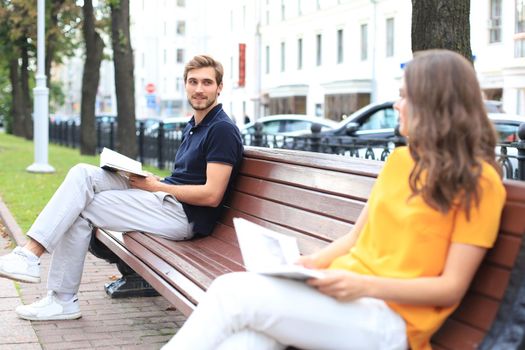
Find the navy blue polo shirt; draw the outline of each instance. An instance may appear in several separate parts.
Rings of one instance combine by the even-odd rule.
[[[194,237],[205,236],[211,233],[220,215],[224,200],[231,189],[233,181],[238,171],[242,159],[243,149],[241,136],[238,128],[222,109],[222,104],[218,104],[206,115],[199,125],[195,126],[194,116],[184,129],[181,144],[177,152],[173,171],[171,176],[165,178],[162,182],[180,185],[202,185],[206,183],[206,171],[208,162],[215,162],[229,164],[233,166],[232,172],[226,193],[221,204],[217,207],[198,206],[182,203],[185,212],[190,223],[193,223]]]

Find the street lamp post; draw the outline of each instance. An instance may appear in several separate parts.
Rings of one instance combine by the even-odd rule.
[[[37,38],[37,63],[36,86],[33,90],[34,96],[33,124],[34,128],[34,148],[35,162],[26,169],[28,172],[39,173],[50,173],[56,171],[48,162],[48,143],[49,139],[48,122],[48,100],[49,92],[46,86],[46,79],[44,66],[45,60],[45,0],[38,0]]]

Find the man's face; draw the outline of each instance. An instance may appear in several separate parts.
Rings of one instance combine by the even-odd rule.
[[[206,67],[202,68],[194,69],[188,72],[185,86],[188,100],[190,104],[195,111],[203,111],[209,109],[215,105],[218,96],[222,88],[222,83],[217,86],[215,71],[212,67]]]

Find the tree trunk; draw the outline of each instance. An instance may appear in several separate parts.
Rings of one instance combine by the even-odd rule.
[[[29,86],[29,60],[28,45],[24,44],[21,49],[22,57],[22,64],[20,68],[21,89],[22,93],[23,109],[23,113],[24,135],[26,139],[31,140],[33,139],[33,130],[32,107],[32,103]]]
[[[470,43],[470,24],[469,20],[470,12],[470,0],[412,0],[412,52],[429,49],[438,48],[448,49],[459,53],[465,57],[472,62],[472,53]]]
[[[14,135],[20,137],[24,136],[23,113],[23,103],[22,94],[20,84],[18,58],[11,58],[9,66],[10,79],[12,90],[11,88],[12,100],[12,130]]]
[[[96,145],[95,110],[96,96],[98,88],[100,76],[100,69],[103,53],[104,43],[100,36],[95,29],[95,18],[93,12],[92,0],[84,0],[83,11],[84,17],[83,28],[83,32],[86,45],[86,57],[83,74],[82,83],[81,112],[81,123],[80,150],[81,154],[95,155],[96,151]]]
[[[133,72],[134,68],[133,59],[133,54],[130,40],[129,21],[129,0],[112,1],[111,10],[112,25],[111,23],[113,53],[114,57],[115,80],[118,120],[116,150],[132,158],[137,158],[136,128],[135,123],[134,79]]]
[[[55,57],[56,47],[56,31],[48,31],[48,33],[53,33],[48,35],[45,42],[46,47],[45,50],[46,57],[45,58],[45,64],[46,86],[50,89],[51,67],[52,63]],[[50,8],[50,17],[49,28],[58,28],[59,19],[58,15],[65,1],[66,0],[52,0]],[[48,25],[46,23],[46,28]]]

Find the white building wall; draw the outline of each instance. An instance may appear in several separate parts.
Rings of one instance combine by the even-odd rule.
[[[411,0],[376,0],[375,6],[371,0],[185,0],[185,7],[179,7],[176,0],[135,0],[130,2],[132,45],[135,57],[135,88],[137,117],[191,113],[186,99],[182,79],[184,64],[196,54],[207,53],[223,63],[225,70],[223,91],[220,97],[226,111],[241,124],[245,113],[253,119],[265,113],[260,104],[269,96],[284,96],[304,93],[307,97],[307,114],[316,115],[316,105],[324,105],[325,95],[345,93],[371,93],[375,90],[376,101],[396,99],[402,75],[402,64],[411,59]],[[515,0],[502,0],[502,42],[490,44],[488,38],[489,0],[471,1],[471,39],[476,69],[483,89],[501,89],[506,112],[525,114],[525,58],[514,58]],[[116,113],[113,78],[113,63],[105,61],[102,66],[98,96],[107,102],[99,105]],[[386,18],[394,18],[394,56],[386,57]],[[77,60],[62,79],[67,86],[81,81],[82,64]],[[246,43],[245,86],[239,87],[239,43]],[[368,24],[368,58],[362,61],[360,31],[362,24]],[[342,63],[337,63],[337,29],[342,29],[344,34],[344,58]],[[148,107],[145,87],[149,82],[155,85],[155,108]],[[322,34],[322,65],[316,66],[316,34]],[[297,38],[303,38],[303,69],[297,69]],[[182,108],[179,112],[160,107],[165,100],[177,101]],[[284,72],[280,68],[280,43],[285,42],[286,51]],[[186,35],[176,33],[176,21],[186,21]],[[69,95],[71,105],[80,105],[80,93]],[[270,46],[270,73],[266,73],[266,46]],[[177,49],[184,49],[183,63],[176,63]],[[285,17],[280,18],[283,4]],[[77,83],[73,88],[80,91]]]

